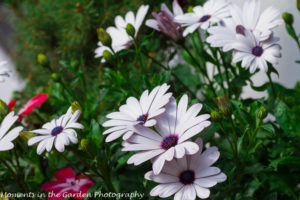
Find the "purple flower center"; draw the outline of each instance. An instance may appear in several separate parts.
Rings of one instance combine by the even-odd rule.
[[[185,185],[189,185],[194,183],[195,178],[195,174],[194,171],[190,170],[185,170],[187,171],[183,171],[180,175],[179,178],[181,183]]]
[[[252,48],[252,54],[257,57],[260,57],[262,55],[264,51],[262,47],[260,46],[256,46]]]
[[[62,126],[59,126],[55,127],[53,130],[52,128],[51,135],[54,136],[55,136],[59,134],[63,131],[64,128]]]
[[[246,36],[245,35],[245,27],[241,25],[237,25],[236,28],[236,33],[239,34]]]
[[[137,120],[138,121],[144,123],[147,121],[148,117],[148,113],[147,113],[145,114],[144,114],[138,117]]]
[[[166,137],[165,137],[161,143],[161,148],[165,150],[167,150],[171,148],[172,147],[176,146],[178,143],[178,135],[174,134],[172,134],[170,135]]]
[[[199,21],[200,22],[205,22],[211,18],[211,15],[205,15],[201,17]]]

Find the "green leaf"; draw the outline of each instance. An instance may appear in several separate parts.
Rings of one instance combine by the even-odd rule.
[[[295,30],[293,26],[289,24],[286,24],[286,29],[289,35],[296,41],[298,41],[298,38],[296,34]]]
[[[271,161],[270,166],[274,168],[276,172],[278,169],[278,165],[296,165],[300,167],[300,159],[299,157],[291,156],[285,156],[287,157],[282,157],[278,159],[274,160]]]
[[[98,122],[94,119],[92,119],[90,127],[90,131],[89,136],[90,140],[88,140],[92,142],[99,148],[101,148],[101,145],[103,140],[103,136],[100,130],[100,127]]]
[[[197,88],[201,83],[200,79],[198,75],[194,73],[192,73],[191,68],[188,66],[183,65],[179,64],[174,70],[174,72],[181,81],[186,85],[193,88]]]

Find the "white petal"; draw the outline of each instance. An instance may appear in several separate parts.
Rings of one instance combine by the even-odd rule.
[[[174,183],[179,181],[177,176],[172,176],[167,174],[161,173],[157,175],[154,174],[153,171],[151,171],[145,174],[145,179],[154,181],[158,183]]]
[[[200,185],[195,184],[192,186],[194,186],[197,196],[201,199],[205,199],[209,197],[210,195],[210,190],[199,186]]]

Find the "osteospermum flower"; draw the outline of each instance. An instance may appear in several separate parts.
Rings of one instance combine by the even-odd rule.
[[[115,18],[115,27],[111,26],[106,29],[107,33],[111,36],[112,40],[112,48],[115,53],[124,49],[127,49],[131,47],[133,38],[127,34],[126,29],[127,24],[132,24],[135,29],[135,37],[136,37],[144,19],[148,11],[149,7],[148,5],[142,5],[138,10],[136,15],[136,17],[132,11],[130,11],[126,14],[125,18],[118,16]],[[98,44],[99,47],[95,50],[96,58],[98,57],[102,57],[103,56],[103,52],[106,50],[112,53],[111,49],[109,47],[105,46],[99,41]],[[106,59],[102,58],[101,62],[104,62],[105,60]]]
[[[241,33],[237,41],[233,45],[234,51],[233,58],[233,62],[236,63],[242,61],[242,68],[250,68],[250,72],[253,73],[258,67],[262,70],[266,72],[268,71],[268,66],[267,61],[273,65],[277,65],[281,56],[281,46],[278,44],[279,38],[277,38],[272,35],[267,40],[261,41],[260,34],[256,32],[252,32],[245,29],[241,29]]]
[[[228,7],[230,3],[226,0],[209,0],[203,6],[197,6],[193,8],[193,12],[192,13],[188,13],[181,15],[175,17],[175,21],[182,24],[184,27],[188,27],[183,31],[183,36],[185,36],[193,32],[200,27],[201,29],[205,30],[212,24],[218,23],[219,22],[224,19],[224,18],[229,16]]]
[[[199,147],[199,152],[193,155],[187,155],[180,159],[175,159],[171,161],[165,163],[161,173],[157,175],[152,171],[145,174],[145,178],[159,183],[159,185],[152,189],[150,193],[151,196],[158,196],[162,198],[170,197],[175,194],[174,200],[195,200],[197,195],[201,199],[207,199],[210,195],[210,191],[208,188],[215,186],[218,183],[225,181],[227,177],[220,169],[216,167],[210,166],[217,161],[220,155],[217,147],[211,147],[206,150],[202,152],[203,145],[201,139],[197,139],[196,143],[198,143]]]
[[[165,4],[162,4],[160,13],[153,12],[152,14],[154,18],[155,19],[150,19],[146,21],[146,25],[158,31],[160,31],[175,41],[177,41],[181,39],[183,30],[182,26],[174,21],[174,17],[183,14],[182,8],[180,6],[177,0],[174,0],[172,5],[173,7],[173,13],[171,12]]]
[[[11,142],[19,136],[19,134],[23,129],[24,128],[20,126],[13,128],[11,131],[10,129],[17,120],[18,118],[19,117],[14,115],[14,112],[10,112],[2,121],[0,127],[0,151],[4,151],[9,150],[14,148],[14,144]]]
[[[48,191],[54,193],[49,193],[52,194],[48,196],[48,200],[59,200],[63,199],[67,197],[71,197],[75,199],[79,199],[79,200],[83,199],[88,191],[94,184],[91,180],[83,175],[76,176],[75,172],[70,168],[64,168],[55,173],[54,176],[56,179],[56,181],[51,181],[47,182],[42,186],[42,190]]]
[[[54,143],[55,148],[60,152],[64,151],[66,145],[69,145],[71,141],[71,143],[78,143],[77,134],[74,129],[83,129],[84,126],[77,122],[77,121],[82,111],[78,110],[72,113],[72,107],[70,107],[66,114],[62,115],[59,119],[54,119],[50,122],[43,125],[42,129],[33,130],[32,132],[40,135],[29,139],[28,144],[30,146],[38,144],[37,151],[38,154],[42,154],[45,150],[45,149],[49,152],[52,148]]]
[[[272,6],[260,13],[261,1],[259,0],[245,0],[244,5],[242,10],[237,5],[233,4],[230,7],[230,15],[233,16],[229,19],[225,19],[225,26],[218,26],[209,28],[208,32],[212,35],[207,38],[207,42],[211,43],[212,47],[223,47],[224,52],[233,49],[232,43],[236,42],[236,36],[241,30],[241,26],[253,32],[260,32],[261,36],[261,40],[266,40],[271,34],[273,29],[284,23],[280,16],[280,12],[276,7]]]
[[[1,61],[0,64],[0,83],[5,81],[5,80],[11,76],[12,72],[12,71],[5,67],[3,66],[6,65],[7,62],[3,61]]]
[[[124,139],[128,139],[134,132],[127,127],[139,124],[146,127],[150,127],[156,125],[156,117],[164,112],[165,110],[164,106],[168,103],[172,93],[166,93],[170,86],[163,84],[163,85],[155,87],[149,94],[148,90],[144,91],[139,101],[133,97],[128,98],[125,105],[123,105],[119,108],[119,112],[114,112],[107,115],[106,117],[111,119],[102,124],[105,127],[112,127],[104,132],[103,135],[109,134],[107,138],[106,137],[106,142],[110,142],[124,135]]]
[[[199,149],[197,144],[188,140],[198,134],[206,127],[212,123],[206,119],[210,118],[210,114],[198,115],[201,110],[202,104],[195,104],[188,109],[188,98],[185,94],[176,105],[176,101],[173,97],[168,105],[167,105],[165,113],[157,118],[157,123],[155,127],[156,131],[146,127],[138,125],[131,127],[135,134],[126,141],[122,142],[124,146],[123,151],[141,151],[128,159],[128,164],[138,165],[148,160],[153,159],[153,171],[155,174],[159,174],[166,161],[171,161],[174,157],[181,158],[185,155],[195,154]]]

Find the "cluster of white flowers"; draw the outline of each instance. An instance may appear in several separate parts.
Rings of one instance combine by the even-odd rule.
[[[233,64],[242,61],[242,67],[248,69],[253,73],[258,68],[266,72],[268,71],[268,64],[277,65],[281,56],[281,47],[277,43],[280,39],[274,36],[272,30],[284,22],[280,17],[280,11],[272,6],[268,8],[260,14],[260,0],[245,0],[243,9],[232,3],[226,0],[209,0],[202,6],[195,6],[192,12],[184,14],[177,0],[173,0],[173,13],[169,10],[165,4],[162,4],[161,13],[152,12],[154,19],[146,20],[146,25],[165,34],[175,41],[181,40],[183,38],[199,29],[206,31],[210,34],[206,41],[213,47],[222,47],[224,51],[233,50]],[[118,52],[129,47],[132,39],[126,32],[125,28],[128,23],[132,24],[136,30],[135,37],[147,13],[149,6],[142,5],[138,11],[136,19],[131,11],[126,14],[125,20],[120,16],[116,16],[115,21],[116,27],[110,27],[106,29],[112,39],[112,49],[103,45],[101,42],[98,43],[99,47],[95,52],[97,57],[102,57],[105,50]],[[102,58],[101,62],[105,62],[104,58]]]
[[[188,108],[188,99],[187,95],[183,95],[177,104],[176,100],[171,93],[167,93],[169,86],[164,84],[155,88],[149,93],[148,90],[144,92],[139,100],[133,97],[128,98],[126,104],[119,107],[119,112],[115,112],[107,115],[108,121],[102,125],[106,127],[111,127],[103,134],[109,134],[105,141],[109,142],[118,138],[123,135],[123,151],[136,151],[138,152],[129,158],[128,164],[138,165],[151,159],[153,171],[147,173],[144,178],[161,183],[150,192],[152,196],[168,197],[176,193],[174,199],[195,199],[196,195],[200,198],[207,198],[210,193],[208,189],[218,183],[226,180],[226,175],[220,172],[220,169],[211,166],[219,157],[218,149],[214,147],[208,149],[202,153],[202,141],[200,138],[195,142],[191,139],[212,123],[208,120],[211,116],[208,114],[199,115],[203,104],[197,103]]]
[[[272,30],[283,23],[282,19],[278,18],[280,15],[280,11],[272,6],[268,8],[260,15],[260,0],[245,0],[243,8],[242,10],[235,4],[228,5],[229,18],[223,18],[221,25],[211,27],[207,30],[211,34],[206,40],[214,47],[222,47],[224,52],[225,51],[233,50],[233,61],[234,63],[242,61],[242,68],[249,68],[252,74],[258,67],[262,70],[266,72],[268,71],[268,66],[267,61],[273,65],[277,65],[281,56],[280,52],[281,48],[279,44],[277,44],[280,38],[274,37]]]
[[[43,125],[42,129],[34,130],[30,132],[40,135],[32,137],[28,141],[28,146],[37,145],[37,153],[42,154],[46,150],[49,152],[52,148],[54,143],[55,148],[60,152],[64,151],[66,145],[69,145],[71,141],[71,143],[78,143],[77,134],[74,129],[83,129],[84,127],[83,125],[77,122],[78,118],[80,117],[81,111],[79,110],[72,112],[72,107],[70,107],[67,112],[58,119],[54,119],[50,122]],[[14,114],[14,112],[10,112],[2,121],[0,127],[0,151],[5,151],[10,150],[14,148],[12,141],[18,137],[23,128],[22,126],[16,127],[9,131],[16,121],[18,120],[19,116]]]

